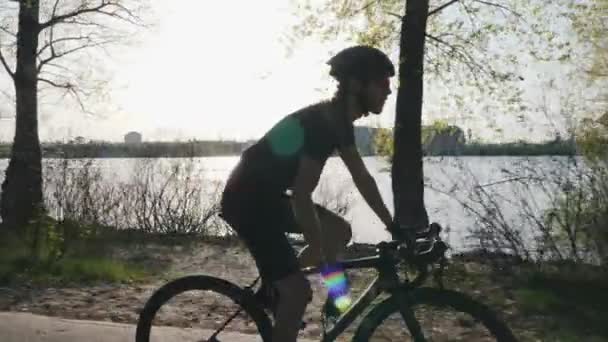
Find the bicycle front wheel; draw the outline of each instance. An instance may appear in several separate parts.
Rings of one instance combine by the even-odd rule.
[[[488,341],[511,342],[517,340],[506,324],[500,320],[494,312],[488,307],[463,294],[454,291],[431,288],[419,288],[403,293],[403,298],[406,298],[425,339],[414,339],[410,332],[417,327],[408,326],[400,311],[399,296],[393,295],[376,306],[364,319],[355,333],[354,342],[415,341]]]
[[[258,306],[253,296],[234,284],[222,279],[206,276],[187,276],[170,282],[159,289],[149,298],[140,314],[136,330],[136,342],[148,342],[172,340],[179,341],[206,341],[210,342],[231,341],[241,339],[256,341],[270,341],[272,325],[264,310]]]

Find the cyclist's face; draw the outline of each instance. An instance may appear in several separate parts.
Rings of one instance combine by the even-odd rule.
[[[391,93],[390,86],[390,81],[388,77],[384,78],[372,80],[366,86],[364,91],[369,111],[373,113],[378,114],[382,111],[387,98]]]

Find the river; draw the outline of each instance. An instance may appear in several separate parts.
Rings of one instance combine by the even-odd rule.
[[[496,212],[500,212],[500,219],[515,227],[526,227],[526,215],[540,215],[551,206],[559,189],[549,178],[557,176],[574,178],[568,165],[572,165],[566,157],[468,157],[428,157],[424,159],[425,189],[425,202],[430,219],[450,228],[446,238],[456,250],[467,249],[473,243],[467,237],[471,229],[478,228],[481,216],[464,209],[463,203],[474,208],[482,208],[475,204],[476,193],[492,203]],[[321,177],[321,181],[314,198],[320,199],[324,196],[341,196],[349,201],[349,209],[345,217],[352,223],[354,241],[373,243],[386,239],[388,235],[380,222],[357,192],[347,171],[339,158],[333,156],[328,161]],[[204,175],[204,184],[223,183],[239,158],[235,156],[194,158],[194,167]],[[95,159],[92,164],[99,168],[106,182],[128,181],[141,159]],[[389,209],[393,212],[390,167],[383,157],[364,157],[364,161],[376,181]],[[45,170],[54,169],[61,161],[56,159],[44,159]],[[156,162],[167,164],[187,162],[185,159],[160,159]],[[4,171],[9,161],[3,158],[0,162],[0,183],[4,176]],[[522,214],[523,206],[528,214]]]

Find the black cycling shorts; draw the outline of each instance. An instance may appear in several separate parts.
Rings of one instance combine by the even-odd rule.
[[[236,232],[245,243],[255,261],[263,279],[267,281],[277,281],[297,272],[300,268],[296,253],[288,241],[285,232],[295,230],[296,224],[288,198],[266,196],[261,194],[257,196],[240,192],[232,192],[228,190],[223,193],[222,204],[222,215],[224,219]]]
[[[244,242],[252,255],[263,279],[272,282],[277,281],[300,271],[300,267],[297,257],[296,252],[288,241],[286,233],[302,233],[295,219],[289,196],[274,193],[271,195],[258,190],[254,184],[247,185],[242,183],[237,186],[234,182],[226,187],[223,194],[221,204],[222,217],[237,233]],[[318,215],[332,215],[331,211],[319,205],[315,205]]]

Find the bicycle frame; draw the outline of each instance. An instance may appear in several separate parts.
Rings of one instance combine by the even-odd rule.
[[[390,293],[392,290],[402,286],[397,275],[396,268],[396,264],[389,256],[380,254],[373,256],[347,260],[340,262],[345,269],[352,269],[375,268],[380,272],[345,313],[340,316],[332,328],[323,332],[322,342],[332,342],[350,326],[358,316],[359,317],[381,293],[386,292]],[[305,275],[311,275],[320,273],[318,267],[310,267],[302,270]]]
[[[401,261],[413,258],[408,250],[399,250],[400,243],[396,241],[378,243],[378,254],[372,256],[339,261],[345,270],[372,268],[378,270],[378,275],[368,286],[345,313],[340,316],[332,328],[328,330],[324,330],[321,342],[332,342],[362,314],[381,293],[386,292],[390,295],[403,296],[404,292],[399,290],[416,287],[428,277],[428,271],[423,264],[417,263],[419,274],[411,281],[407,278],[403,283],[398,277],[397,266]],[[401,313],[406,321],[409,330],[415,341],[425,341],[418,322],[406,298],[399,300]],[[319,267],[308,267],[301,270],[305,276],[320,274]],[[216,333],[217,335],[240,311],[235,312]],[[260,276],[244,289],[250,291],[254,287],[260,278]],[[443,255],[445,248],[439,252]]]

